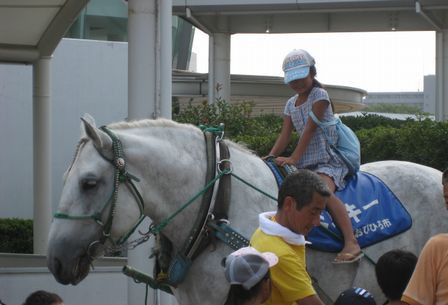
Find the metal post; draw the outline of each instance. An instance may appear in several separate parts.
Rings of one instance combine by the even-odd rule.
[[[46,254],[47,250],[48,234],[52,219],[52,190],[51,183],[52,179],[51,162],[51,68],[51,56],[46,57],[42,57],[35,62],[33,66],[33,169],[34,195],[33,252],[36,254]]]

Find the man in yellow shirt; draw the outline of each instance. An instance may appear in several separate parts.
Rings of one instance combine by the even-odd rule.
[[[290,305],[296,303],[300,305],[324,305],[313,288],[311,279],[306,269],[305,250],[305,237],[313,227],[320,225],[320,214],[325,208],[331,193],[323,180],[314,172],[307,170],[298,170],[297,172],[288,176],[284,181],[279,191],[277,211],[263,213],[259,215],[260,225],[251,238],[251,245],[261,252],[272,252],[277,255],[279,261],[271,270],[272,293],[265,305]]]

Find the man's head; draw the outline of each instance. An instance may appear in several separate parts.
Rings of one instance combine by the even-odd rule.
[[[445,203],[448,210],[448,167],[443,173],[442,178],[443,192]]]
[[[417,262],[417,256],[411,252],[397,249],[384,253],[379,259],[375,267],[375,271],[378,284],[386,297],[390,300],[399,300],[401,297],[409,281]]]
[[[64,305],[63,301],[57,294],[49,292],[43,290],[39,290],[30,294],[27,298],[23,304],[24,305]]]
[[[288,176],[284,181],[280,188],[278,196],[278,210],[276,218],[279,223],[296,233],[304,235],[308,234],[313,227],[320,225],[320,213],[325,209],[327,201],[331,193],[324,181],[315,173],[309,170],[300,170]]]

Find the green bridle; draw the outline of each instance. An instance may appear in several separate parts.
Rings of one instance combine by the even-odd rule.
[[[139,182],[140,180],[126,170],[126,164],[122,147],[122,144],[118,136],[105,126],[99,128],[106,133],[110,137],[112,141],[113,159],[111,160],[106,157],[98,150],[97,150],[100,155],[114,166],[114,185],[112,193],[110,197],[99,210],[92,214],[88,215],[74,215],[58,212],[54,213],[54,218],[73,220],[91,219],[93,220],[102,227],[102,236],[98,242],[103,245],[106,240],[110,240],[114,246],[121,245],[125,242],[143,220],[145,216],[144,213],[144,202],[142,197],[135,185],[133,181]],[[125,234],[116,241],[112,240],[110,235],[113,221],[115,214],[119,187],[122,183],[126,184],[130,188],[136,199],[140,212],[139,218],[132,228]],[[109,214],[105,223],[102,221],[103,215],[109,204],[110,206]]]

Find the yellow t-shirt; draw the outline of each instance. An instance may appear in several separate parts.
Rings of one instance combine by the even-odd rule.
[[[429,239],[423,248],[412,276],[402,296],[401,300],[412,305],[448,305],[448,234],[439,234]]]
[[[270,269],[272,285],[272,292],[270,298],[263,305],[291,305],[296,301],[312,295],[316,294],[312,284],[311,278],[306,270],[305,246],[292,245],[285,242],[281,237],[269,235],[258,229],[253,234],[250,242],[252,246],[261,252],[271,252],[276,254],[280,261]]]

